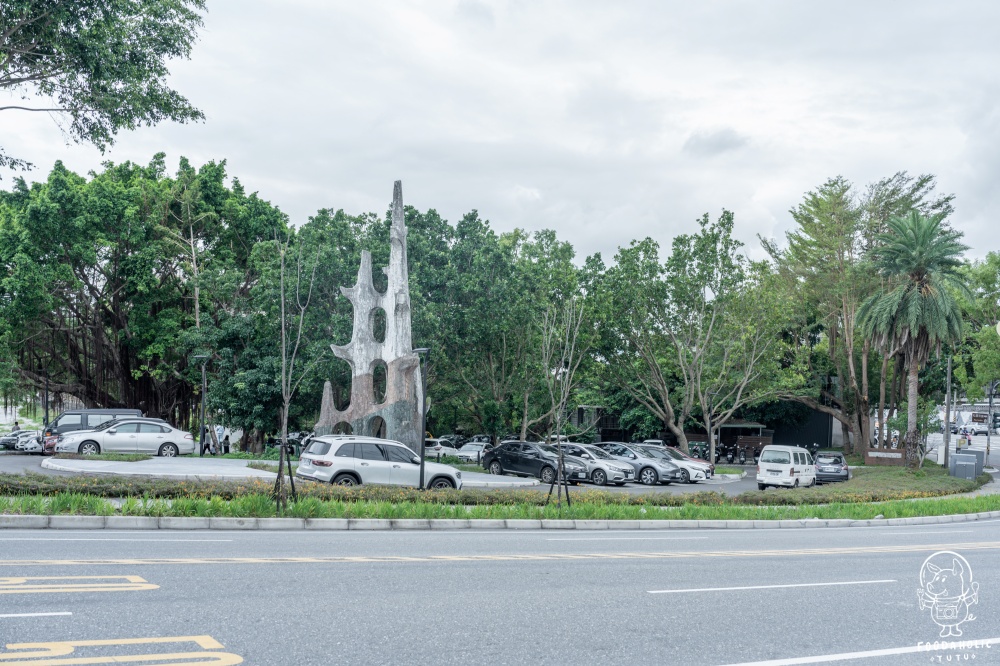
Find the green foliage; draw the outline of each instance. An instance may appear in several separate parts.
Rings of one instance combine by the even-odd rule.
[[[205,0],[75,0],[66,3],[47,0],[6,0],[0,4],[0,25],[4,34],[0,49],[0,87],[24,98],[34,97],[48,100],[34,105],[0,107],[0,111],[39,110],[58,113],[65,117],[64,129],[74,140],[92,143],[103,151],[120,130],[152,125],[168,119],[180,122],[203,119],[203,113],[168,85],[167,60],[188,58],[202,22]],[[0,166],[19,168],[30,166],[23,160],[4,155],[0,149]]]

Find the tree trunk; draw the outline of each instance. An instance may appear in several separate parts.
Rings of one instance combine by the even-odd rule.
[[[907,431],[905,439],[905,459],[908,467],[915,468],[919,466],[919,443],[920,436],[918,432],[918,404],[919,382],[919,363],[911,355],[909,368],[907,405],[908,409],[907,418]]]

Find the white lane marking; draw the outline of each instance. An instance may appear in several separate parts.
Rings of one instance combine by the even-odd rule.
[[[934,530],[936,531],[908,532],[897,532],[889,531],[879,534],[892,535],[913,535],[932,536],[936,536],[939,534],[951,534],[970,533],[974,533],[974,530]]]
[[[707,539],[710,537],[702,536],[690,536],[688,537],[597,537],[575,538],[547,538],[546,541],[600,541],[641,540],[696,540]]]
[[[951,649],[951,643],[943,641],[938,644],[930,643],[924,643],[920,645],[866,651],[770,660],[751,662],[744,662],[729,664],[725,666],[795,666],[806,664],[826,663],[876,657],[889,656],[922,652],[927,653],[938,652]],[[1000,637],[985,639],[968,639],[964,641],[969,644],[992,645],[1000,644]]]
[[[875,584],[889,584],[898,582],[897,580],[888,579],[884,580],[873,580],[815,583],[789,584],[735,587],[701,588],[659,590],[647,591],[651,594],[661,594],[703,592],[728,591],[798,588],[813,587],[858,585]]]
[[[33,538],[24,537],[22,538],[0,538],[0,541],[99,541],[122,542],[151,542],[155,543],[168,542],[180,542],[184,543],[199,542],[231,542],[231,539],[128,539],[106,538],[65,538],[61,537],[51,538],[31,537]]]
[[[44,612],[40,613],[33,613],[11,614],[0,614],[0,618],[17,618],[40,617],[63,616],[71,616],[73,612]]]

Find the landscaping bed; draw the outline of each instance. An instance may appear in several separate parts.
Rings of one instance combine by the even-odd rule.
[[[86,455],[75,453],[57,453],[52,458],[59,459],[90,460],[121,462],[138,462],[152,459],[152,455],[134,453],[105,453]]]
[[[280,516],[295,518],[453,519],[570,519],[593,520],[764,520],[842,519],[863,520],[980,513],[1000,510],[1000,495],[985,495],[980,497],[938,498],[920,502],[894,501],[878,504],[843,504],[790,506],[688,505],[677,507],[662,507],[573,501],[572,506],[550,504],[546,506],[525,503],[467,506],[425,502],[400,502],[361,500],[345,501],[303,497],[289,504]],[[0,498],[0,514],[31,515],[112,515],[162,517],[222,517],[265,518],[278,516],[274,500],[268,494],[253,494],[225,500],[218,496],[209,498],[179,498],[171,500],[129,497],[120,502],[82,493],[60,493],[50,496],[36,495]]]

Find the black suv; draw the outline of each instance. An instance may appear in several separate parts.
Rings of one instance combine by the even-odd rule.
[[[484,453],[482,463],[483,467],[496,475],[509,474],[538,477],[543,483],[552,483],[555,478],[558,464],[558,455],[554,454],[555,449],[551,447],[543,448],[540,444],[518,441],[507,441]],[[566,474],[571,483],[575,485],[578,479],[586,479],[586,467],[579,461],[567,455],[563,455]]]
[[[43,437],[63,434],[79,430],[91,430],[101,424],[111,420],[127,417],[143,417],[142,411],[136,409],[82,409],[65,411],[45,427]]]

